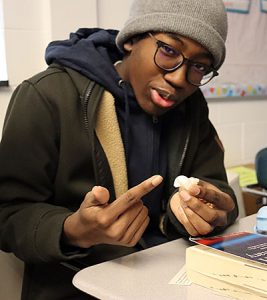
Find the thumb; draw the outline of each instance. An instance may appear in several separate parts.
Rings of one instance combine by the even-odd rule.
[[[94,193],[94,197],[95,197],[97,202],[102,205],[102,204],[106,204],[109,200],[110,194],[109,196],[109,192],[105,187],[99,186],[94,186],[92,190],[93,195]]]
[[[101,186],[94,186],[92,190],[86,194],[85,198],[81,205],[81,208],[86,208],[94,206],[100,206],[105,204],[108,203],[109,197],[110,197],[109,192],[107,189]]]
[[[94,186],[91,191],[87,193],[81,205],[81,208],[87,208],[92,206],[96,206],[103,205],[107,203],[109,199],[109,191],[105,188],[101,186]]]

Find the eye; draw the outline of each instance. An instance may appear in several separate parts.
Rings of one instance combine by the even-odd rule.
[[[168,56],[172,57],[176,57],[180,55],[180,53],[176,50],[167,44],[163,43],[159,43],[161,44],[158,44],[160,50],[162,54]]]
[[[194,61],[191,65],[192,68],[196,71],[204,75],[205,75],[211,72],[211,68],[208,66],[207,65],[195,62]]]

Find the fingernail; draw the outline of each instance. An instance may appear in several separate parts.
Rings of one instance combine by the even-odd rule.
[[[162,181],[163,180],[162,176],[158,175],[157,175],[155,176],[154,176],[151,182],[154,187],[158,186]]]
[[[197,186],[192,186],[194,187],[190,188],[190,192],[192,192],[196,197],[200,192],[200,188]]]
[[[93,191],[99,188],[99,186],[95,186],[92,188],[92,192]]]
[[[189,201],[191,198],[191,196],[187,191],[183,190],[180,192],[180,195],[184,201]]]

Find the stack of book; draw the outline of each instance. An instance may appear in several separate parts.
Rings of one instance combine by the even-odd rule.
[[[194,283],[204,286],[220,294],[238,299],[246,300],[267,299],[267,236],[245,232],[239,232],[231,234],[203,239],[201,238],[191,239],[199,245],[187,248],[186,253],[186,269],[188,278]]]

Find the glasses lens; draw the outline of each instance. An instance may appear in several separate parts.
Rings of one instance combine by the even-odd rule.
[[[194,85],[200,86],[205,84],[209,82],[214,76],[214,71],[210,69],[210,67],[205,65],[192,63],[194,64],[191,65],[191,63],[188,67],[188,72],[187,77],[188,75],[188,81]]]
[[[183,63],[183,55],[179,52],[168,45],[161,43],[163,44],[158,44],[158,47],[156,51],[154,59],[155,59],[155,63],[161,68],[167,71],[171,71],[179,66]]]

